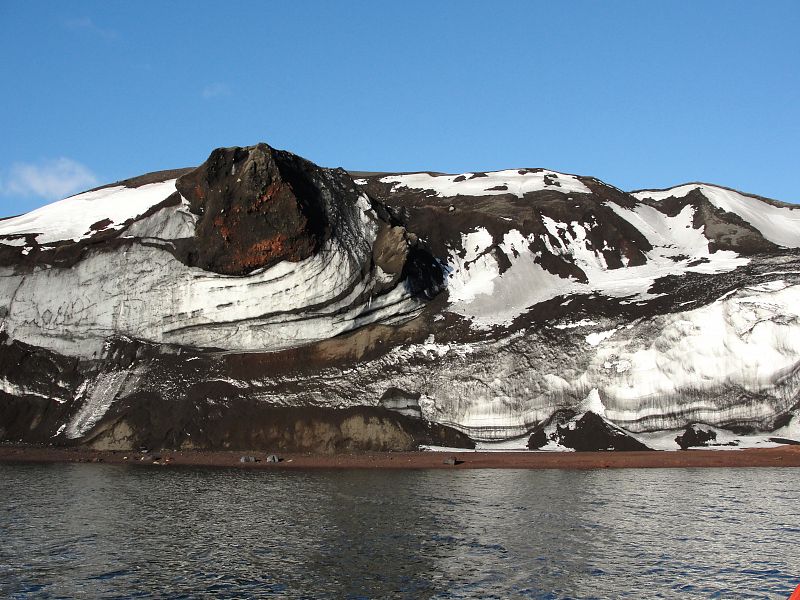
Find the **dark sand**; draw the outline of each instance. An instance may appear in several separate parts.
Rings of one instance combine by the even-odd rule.
[[[163,468],[178,466],[231,467],[251,469],[313,469],[317,468],[340,469],[372,468],[391,469],[423,469],[440,468],[453,469],[476,468],[556,469],[641,468],[755,467],[800,467],[800,446],[782,446],[774,448],[735,450],[699,450],[660,452],[523,452],[486,452],[476,451],[450,452],[407,452],[355,453],[328,455],[292,453],[279,453],[280,463],[270,463],[265,460],[271,453],[262,451],[156,451],[149,453],[113,451],[96,451],[84,448],[27,447],[0,445],[0,462],[12,463],[97,462]],[[241,456],[252,456],[260,462],[240,463]],[[456,458],[457,465],[445,464],[446,459]]]

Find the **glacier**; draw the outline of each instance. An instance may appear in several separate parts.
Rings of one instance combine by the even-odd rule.
[[[246,148],[218,149],[198,168],[151,174],[79,194],[0,224],[0,440],[127,448],[142,443],[187,447],[291,447],[329,450],[429,446],[525,447],[528,437],[559,414],[594,414],[650,447],[675,449],[666,437],[695,422],[769,445],[770,436],[796,439],[800,404],[800,207],[704,183],[627,193],[594,178],[528,168],[482,173],[359,173],[321,167],[263,144]]]

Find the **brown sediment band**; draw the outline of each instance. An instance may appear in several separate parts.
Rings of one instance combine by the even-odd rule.
[[[185,467],[210,467],[258,469],[538,469],[581,470],[611,468],[733,468],[766,467],[800,467],[800,446],[783,446],[772,448],[723,451],[713,450],[700,450],[657,452],[486,452],[476,451],[454,452],[401,452],[333,454],[329,455],[296,453],[278,454],[279,462],[268,462],[271,452],[215,451],[153,451],[149,452],[95,451],[84,448],[68,448],[0,446],[0,463],[99,463],[140,466],[152,468]],[[248,462],[242,462],[242,457],[248,457]]]

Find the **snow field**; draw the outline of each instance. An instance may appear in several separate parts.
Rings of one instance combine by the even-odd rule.
[[[387,176],[380,179],[380,182],[393,184],[393,191],[405,188],[429,191],[440,197],[447,198],[458,196],[477,196],[511,194],[521,198],[527,193],[548,190],[564,193],[592,193],[576,176],[545,170],[511,169],[485,173],[485,176],[478,176],[474,173],[467,173],[456,175],[434,175],[427,173],[419,173]]]
[[[175,179],[146,185],[135,188],[120,186],[109,187],[76,195],[45,206],[20,216],[0,221],[0,237],[22,234],[36,234],[36,241],[40,246],[63,241],[77,241],[89,237],[95,233],[90,229],[92,225],[107,219],[112,222],[103,229],[117,229],[127,221],[143,214],[153,206],[163,201],[175,192]],[[0,243],[9,243],[1,239]]]
[[[800,247],[800,208],[780,207],[764,202],[756,198],[715,186],[704,184],[688,184],[665,190],[652,191],[646,190],[631,194],[639,200],[648,198],[658,201],[671,197],[681,198],[694,190],[698,190],[716,207],[728,212],[736,214],[755,228],[768,240],[780,246],[791,248]]]

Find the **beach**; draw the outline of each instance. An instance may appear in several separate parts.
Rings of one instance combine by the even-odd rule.
[[[589,452],[481,451],[436,452],[430,451],[406,452],[373,452],[330,454],[286,453],[264,451],[224,450],[157,451],[146,452],[120,451],[101,451],[78,447],[8,446],[0,446],[0,463],[103,463],[155,468],[188,466],[257,469],[574,469],[578,470],[632,468],[800,467],[800,446],[789,445],[770,448],[733,450],[697,449],[681,451]],[[277,456],[279,462],[268,462],[269,456]]]

